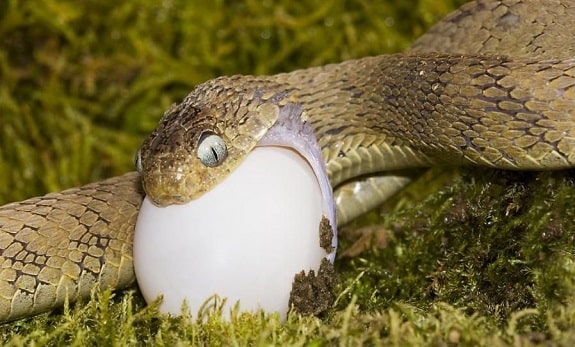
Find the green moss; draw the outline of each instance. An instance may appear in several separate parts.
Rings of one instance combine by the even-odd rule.
[[[446,187],[407,209],[388,214],[383,225],[388,238],[388,247],[365,256],[379,258],[365,269],[360,265],[362,258],[350,260],[349,265],[371,272],[380,282],[371,286],[378,288],[382,296],[414,302],[432,303],[438,300],[464,305],[473,311],[504,319],[515,310],[536,305],[549,305],[566,299],[572,290],[572,267],[573,237],[569,230],[573,230],[572,183],[572,172],[536,174],[473,169],[462,173],[462,177],[452,176],[454,180]],[[419,184],[429,184],[429,180],[424,178]]]
[[[567,345],[574,343],[575,325],[573,224],[575,211],[573,172],[533,174],[472,169],[455,172],[441,168],[432,170],[390,202],[347,229],[368,225],[383,237],[385,247],[370,247],[356,257],[339,259],[336,266],[341,278],[334,307],[320,318],[293,315],[282,325],[275,316],[238,314],[228,323],[219,321],[217,313],[202,322],[158,316],[155,306],[146,308],[138,292],[99,293],[89,302],[0,327],[3,342],[13,345],[120,345],[153,344],[255,345],[270,344],[307,345],[412,345],[435,344],[491,345],[550,342]],[[82,184],[132,170],[132,155],[168,106],[182,98],[194,85],[218,75],[241,73],[273,73],[373,54],[400,51],[460,1],[391,1],[385,2],[305,1],[192,2],[181,0],[154,2],[142,0],[77,2],[53,0],[38,2],[7,0],[0,3],[0,202],[6,202]],[[342,242],[345,250],[353,240]]]

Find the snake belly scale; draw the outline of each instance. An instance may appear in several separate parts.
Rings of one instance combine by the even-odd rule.
[[[144,143],[140,151],[140,175],[132,173],[82,187],[6,205],[0,208],[0,320],[11,320],[36,314],[61,305],[66,298],[87,297],[94,286],[120,288],[133,283],[132,236],[135,220],[143,195],[140,178],[147,194],[160,205],[179,203],[199,196],[231,172],[277,119],[277,110],[288,103],[299,103],[304,110],[302,120],[310,123],[319,142],[331,184],[334,188],[339,224],[344,223],[381,202],[415,177],[404,170],[439,165],[480,165],[503,169],[544,170],[574,167],[575,160],[575,35],[569,35],[575,16],[575,1],[484,0],[469,3],[437,24],[406,53],[366,58],[270,76],[243,76],[221,77],[197,86],[184,101],[168,110],[155,131]],[[228,155],[221,165],[210,167],[202,166],[194,152],[205,133],[219,135],[228,147]]]

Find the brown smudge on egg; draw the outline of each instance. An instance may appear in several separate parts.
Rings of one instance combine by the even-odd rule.
[[[319,226],[319,230],[320,246],[329,254],[333,252],[334,250],[332,243],[334,235],[334,232],[329,219],[323,216]]]
[[[317,315],[327,310],[331,305],[335,298],[333,289],[337,281],[337,277],[334,269],[334,265],[324,258],[316,275],[313,269],[306,274],[303,270],[299,273],[295,275],[290,294],[289,305],[292,310],[298,313],[308,315]]]

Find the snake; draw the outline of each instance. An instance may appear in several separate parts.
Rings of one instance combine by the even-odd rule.
[[[575,37],[571,30],[575,17],[575,2],[571,0],[477,0],[466,4],[434,25],[404,53],[375,56],[266,76],[239,75],[219,77],[196,86],[184,100],[167,111],[152,134],[143,142],[136,159],[137,171],[84,186],[4,205],[0,209],[0,321],[9,321],[30,316],[62,306],[64,302],[89,297],[94,287],[120,289],[132,285],[135,280],[132,258],[132,240],[138,211],[145,193],[158,205],[175,204],[198,198],[231,173],[275,124],[282,109],[292,104],[301,107],[300,121],[311,126],[320,148],[328,177],[334,192],[338,224],[344,224],[381,203],[416,178],[419,171],[434,166],[476,165],[509,170],[558,170],[575,166],[575,58]]]

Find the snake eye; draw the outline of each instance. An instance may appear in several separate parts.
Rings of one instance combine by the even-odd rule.
[[[223,139],[219,136],[212,132],[206,131],[200,137],[198,144],[197,151],[197,155],[201,162],[206,166],[211,167],[215,167],[223,163],[227,156],[227,148],[225,143]]]
[[[142,166],[141,157],[141,148],[136,154],[134,158],[134,165],[137,171],[141,174],[143,170]]]

